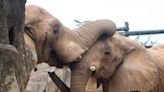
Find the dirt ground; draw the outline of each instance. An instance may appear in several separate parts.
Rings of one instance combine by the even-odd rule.
[[[26,92],[60,92],[60,91],[56,85],[55,85],[51,79],[48,74],[48,71],[55,71],[55,72],[60,78],[64,83],[66,83],[67,86],[70,87],[70,76],[71,72],[69,68],[65,67],[61,69],[55,68],[56,67],[51,67],[48,65],[44,63],[43,63],[41,64],[40,64],[36,67],[39,69],[35,72],[36,71],[32,70],[29,81],[28,82],[26,89]],[[96,89],[96,85],[90,85],[90,83],[95,82],[95,80],[91,78],[90,78],[89,82],[88,82],[86,90],[88,91],[86,92],[102,92],[102,87],[101,87],[98,89]]]

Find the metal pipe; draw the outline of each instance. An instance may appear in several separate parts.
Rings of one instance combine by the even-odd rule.
[[[138,35],[142,35],[155,34],[159,34],[164,33],[164,29],[152,30],[145,30],[133,31],[129,31],[129,26],[128,22],[125,22],[125,26],[123,27],[122,27],[117,28],[117,31],[121,34],[127,36]]]

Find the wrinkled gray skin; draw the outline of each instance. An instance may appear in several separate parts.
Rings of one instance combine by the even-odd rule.
[[[83,57],[80,61],[75,63],[71,65],[72,74],[71,75],[71,88],[73,87],[72,92],[85,92],[85,88],[89,78],[91,76],[98,79],[98,82],[103,84],[103,92],[137,92],[163,92],[164,88],[163,83],[164,85],[164,61],[164,52],[162,52],[164,49],[162,51],[162,46],[159,47],[157,46],[158,49],[155,47],[151,49],[147,49],[143,46],[139,44],[135,41],[129,39],[116,33],[117,34],[115,34],[111,36],[102,36],[89,50]],[[91,71],[90,67],[95,65],[96,69],[95,71]]]

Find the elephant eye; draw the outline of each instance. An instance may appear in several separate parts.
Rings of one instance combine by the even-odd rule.
[[[105,51],[104,54],[103,58],[106,62],[107,61],[110,59],[111,55],[112,54],[108,51]]]
[[[105,51],[104,53],[107,57],[108,55],[109,57],[110,53],[109,51]]]
[[[54,35],[55,34],[59,32],[59,28],[57,27],[56,26],[53,30]]]

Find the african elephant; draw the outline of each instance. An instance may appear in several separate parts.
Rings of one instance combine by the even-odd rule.
[[[54,85],[49,85],[53,83],[52,82],[51,79],[48,79],[49,77],[47,72],[51,70],[55,71],[62,81],[68,85],[70,84],[66,81],[69,81],[69,78],[65,77],[65,75],[69,76],[70,75],[70,71],[67,71],[69,70],[65,68],[63,69],[58,69],[54,67],[50,67],[45,64],[42,63],[40,62],[45,62],[51,65],[51,62],[49,62],[48,57],[47,51],[47,47],[46,45],[47,41],[45,32],[52,31],[58,26],[61,25],[61,22],[44,9],[38,6],[32,5],[27,5],[25,8],[25,24],[24,35],[24,39],[26,46],[26,48],[30,49],[32,53],[32,56],[31,54],[34,63],[40,63],[42,64],[38,64],[38,65],[34,67],[38,69],[37,70],[36,72],[32,71],[27,85],[26,90],[28,92],[43,92],[46,88],[46,91],[44,92],[51,92],[51,91],[55,90],[55,92],[60,92],[60,90]],[[48,87],[54,87],[50,89],[52,90],[50,91],[49,90],[50,88]],[[53,64],[54,66],[54,63]]]
[[[92,77],[97,79],[98,84],[102,83],[103,85],[103,92],[163,92],[164,90],[164,48],[162,49],[164,45],[160,46],[157,46],[150,49],[148,49],[141,45],[135,41],[131,40],[124,36],[118,34],[118,33],[114,33],[116,34],[108,36],[103,36],[97,41],[93,45],[80,61],[72,64],[71,67],[72,74],[71,75],[71,84],[72,92],[85,92],[85,88],[89,77]]]
[[[25,39],[26,40],[26,38],[30,38],[33,42],[35,45],[35,49],[36,49],[34,52],[36,51],[37,53],[38,63],[43,62],[48,62],[50,64],[47,60],[48,60],[48,54],[45,52],[47,51],[46,42],[47,40],[45,34],[46,36],[45,32],[53,31],[56,27],[60,25],[62,26],[61,22],[56,18],[51,15],[51,14],[44,9],[40,7],[33,5],[27,5],[25,8],[25,37],[24,35]],[[32,46],[30,43],[29,46]],[[29,47],[32,48],[34,49],[33,47]],[[27,41],[25,41],[25,42],[29,42]]]

